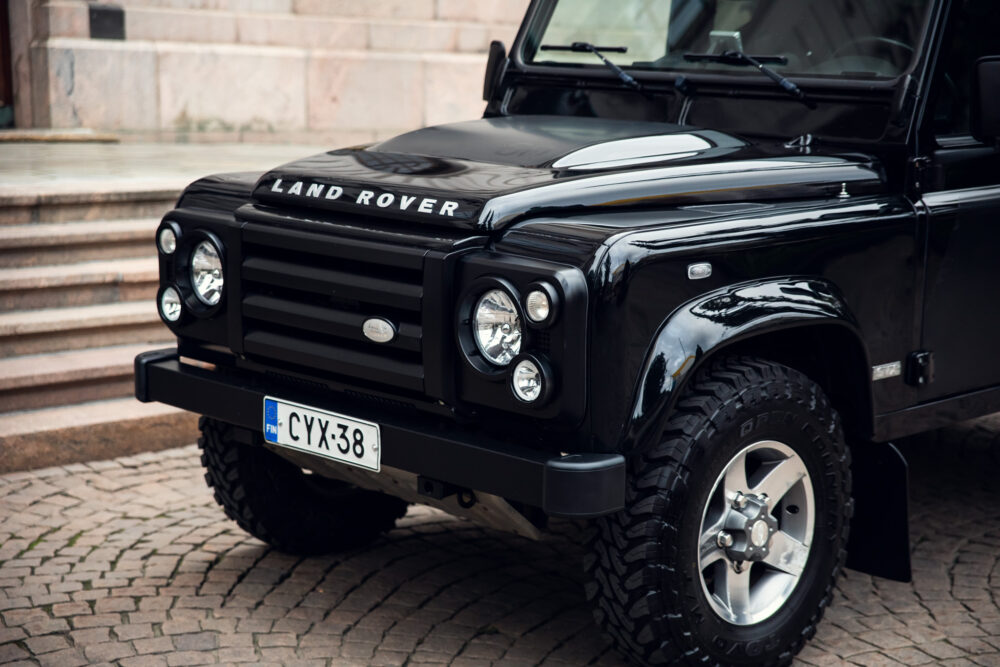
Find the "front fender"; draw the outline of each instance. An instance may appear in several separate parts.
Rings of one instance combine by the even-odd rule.
[[[647,353],[645,362],[637,381],[631,413],[623,434],[621,451],[626,453],[655,441],[688,381],[707,360],[722,349],[753,337],[797,327],[831,324],[846,328],[859,343],[868,364],[868,354],[862,340],[856,320],[837,289],[829,282],[821,279],[789,277],[774,280],[758,281],[732,286],[702,295],[678,308],[663,323]]]

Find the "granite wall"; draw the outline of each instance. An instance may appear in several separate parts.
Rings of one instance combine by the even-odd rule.
[[[476,117],[482,113],[481,91],[488,44],[494,38],[510,43],[529,0],[116,0],[124,12],[124,39],[91,38],[90,3],[83,0],[10,0],[15,87],[15,114],[18,127],[63,128],[84,127],[117,133],[123,140],[335,142],[339,145],[369,141],[424,125]]]

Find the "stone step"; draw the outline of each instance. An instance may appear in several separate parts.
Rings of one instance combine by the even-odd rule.
[[[198,437],[197,416],[162,404],[143,404],[132,398],[118,398],[72,405],[0,414],[0,474],[14,471],[63,465],[155,451],[192,444]]]
[[[156,253],[154,237],[160,218],[144,218],[140,219],[13,225],[0,225],[0,269],[44,266],[100,260],[130,258],[153,257]]]
[[[69,190],[63,191],[58,186],[46,187],[33,186],[26,188],[27,193],[18,192],[19,188],[9,186],[0,186],[0,225],[20,225],[32,223],[51,223],[148,218],[160,218],[175,205],[180,192],[178,187],[104,184],[100,183],[86,184],[68,184]]]
[[[0,311],[52,308],[155,299],[158,286],[158,263],[155,257],[145,257],[70,264],[0,269]]]
[[[119,346],[0,359],[0,413],[80,403],[90,401],[131,396],[134,392],[133,377],[133,361],[137,354],[156,347],[152,344]]]
[[[153,300],[50,309],[17,311],[0,313],[0,358],[126,344],[150,343],[170,341],[175,338],[160,320]]]

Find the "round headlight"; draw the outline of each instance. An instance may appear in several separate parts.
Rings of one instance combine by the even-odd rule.
[[[170,322],[176,322],[180,319],[182,312],[182,303],[180,295],[173,286],[165,288],[160,297],[159,304],[161,314],[164,319]]]
[[[528,318],[535,323],[540,323],[545,321],[549,317],[551,310],[551,303],[547,294],[540,290],[535,290],[530,292],[525,300],[525,310]]]
[[[220,302],[224,283],[222,262],[218,250],[212,242],[206,240],[198,244],[191,257],[191,282],[195,293],[200,301],[209,306],[215,306]]]
[[[514,301],[504,290],[494,289],[484,294],[479,300],[476,306],[473,321],[473,331],[476,344],[482,355],[490,362],[499,366],[506,366],[520,353],[522,340],[522,324]]]
[[[177,237],[175,231],[169,227],[165,227],[160,230],[158,237],[158,244],[162,253],[169,256],[175,252],[177,245]]]
[[[539,399],[544,389],[542,373],[536,364],[529,359],[525,359],[516,365],[512,374],[512,389],[515,395],[522,401],[530,403]]]

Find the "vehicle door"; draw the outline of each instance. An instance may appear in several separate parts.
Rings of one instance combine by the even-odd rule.
[[[1000,150],[983,144],[972,137],[970,118],[974,65],[981,56],[1000,55],[1000,14],[994,0],[954,1],[939,58],[939,64],[929,100],[923,131],[928,159],[917,172],[927,219],[927,245],[922,336],[922,348],[933,353],[935,379],[921,388],[921,402],[1000,384],[1000,357],[997,340],[1000,323]]]

